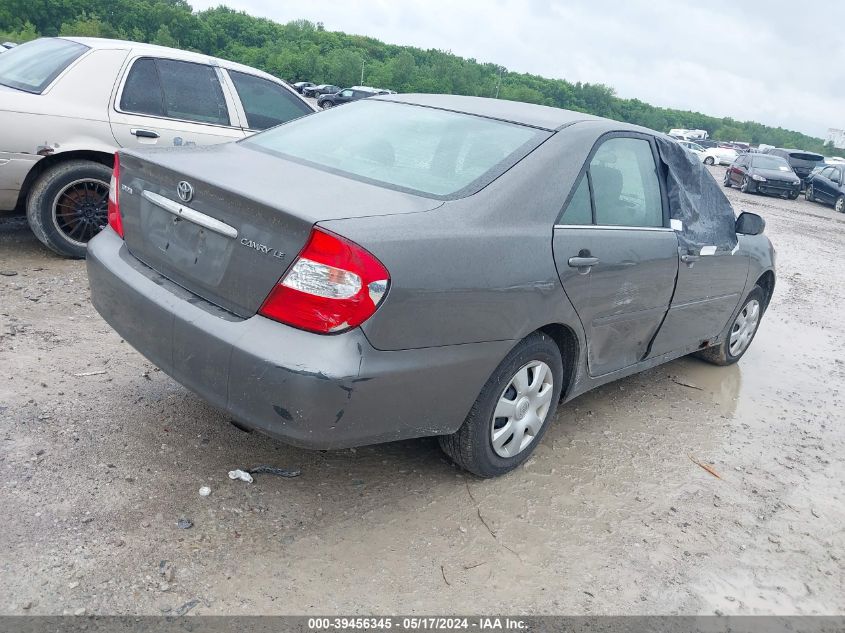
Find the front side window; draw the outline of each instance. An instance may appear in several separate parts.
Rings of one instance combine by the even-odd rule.
[[[0,57],[0,84],[9,87],[27,92],[40,94],[73,62],[90,48],[72,41],[59,38],[44,38],[22,44],[3,53]]]
[[[589,166],[592,185],[596,224],[614,226],[663,227],[662,200],[654,156],[649,141],[643,139],[616,137],[604,142],[596,152]]]
[[[311,109],[282,86],[268,80],[245,73],[229,70],[229,74],[233,82],[246,114],[248,128],[255,130],[263,130],[310,113]]]
[[[130,71],[121,97],[120,106],[123,111],[210,124],[231,125],[222,89],[214,69],[204,64],[163,59],[141,58],[134,63]]]
[[[315,117],[305,117],[246,139],[244,144],[282,157],[346,176],[425,195],[445,198],[471,194],[503,172],[549,136],[548,132],[516,124],[460,113],[413,105],[364,99],[340,108],[327,110]]]
[[[831,178],[833,174],[834,168],[830,167],[827,167],[821,171],[820,175],[827,178]]]

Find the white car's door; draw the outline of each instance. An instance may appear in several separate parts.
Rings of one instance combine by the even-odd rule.
[[[206,145],[239,139],[245,136],[235,115],[234,101],[221,84],[221,70],[211,65],[171,59],[144,56],[131,59],[110,109],[110,123],[115,140],[121,147],[160,147]]]

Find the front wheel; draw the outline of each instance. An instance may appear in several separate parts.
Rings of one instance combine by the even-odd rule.
[[[710,363],[724,366],[736,363],[748,349],[757,331],[766,306],[766,297],[762,288],[755,285],[743,303],[731,326],[726,339],[722,344],[696,352],[696,356]]]
[[[704,164],[709,166],[713,166],[715,163],[714,159],[711,157],[706,157],[704,160]]]
[[[723,181],[723,185],[727,188],[731,188],[732,185],[730,175],[730,171],[726,171],[725,176]]]
[[[32,231],[41,242],[58,254],[70,258],[84,258],[88,241],[96,235],[107,223],[108,192],[112,169],[104,164],[86,160],[70,160],[52,166],[39,176],[32,188],[27,199],[27,218]]]
[[[835,206],[836,211],[841,213],[845,213],[845,195],[840,195],[836,201]]]
[[[788,193],[788,198],[791,200],[795,200],[798,198],[799,192],[795,191],[793,191]]]
[[[330,101],[326,101],[318,104],[322,109],[327,109],[331,108],[334,104]]]
[[[752,191],[750,182],[749,177],[745,176],[742,181],[740,188],[741,193],[751,193]]]
[[[562,359],[557,345],[548,335],[538,332],[527,337],[510,352],[489,378],[461,427],[453,434],[439,438],[441,448],[459,466],[481,477],[489,478],[507,473],[526,460],[540,441],[554,415],[561,394],[563,375]]]
[[[805,190],[805,199],[809,202],[814,202],[814,195],[813,186],[809,184]]]

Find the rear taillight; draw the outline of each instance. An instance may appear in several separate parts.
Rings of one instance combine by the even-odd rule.
[[[119,173],[120,167],[118,153],[114,154],[114,165],[110,183],[108,199],[108,225],[123,239],[124,233],[122,223],[122,218],[120,213],[119,200],[120,177]]]
[[[273,289],[259,310],[261,315],[301,329],[322,333],[335,333],[358,326],[374,314],[387,291],[390,280],[389,272],[373,255],[353,242],[315,226],[305,246],[284,276]]]

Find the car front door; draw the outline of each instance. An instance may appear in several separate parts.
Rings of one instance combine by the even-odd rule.
[[[234,100],[223,90],[218,69],[209,65],[178,60],[148,57],[140,57],[133,60],[116,95],[110,114],[112,132],[118,144],[123,147],[159,147],[205,145],[243,138],[245,134],[232,117]]]
[[[346,103],[352,100],[354,92],[350,89],[346,89],[341,91],[335,95],[335,103],[339,105],[340,104]]]
[[[813,180],[813,197],[820,202],[829,203],[833,201],[835,186],[833,182],[834,174],[837,170],[833,167],[825,167]]]
[[[748,157],[739,157],[730,165],[729,170],[731,177],[731,184],[740,185],[747,172],[746,172]]]
[[[593,376],[603,375],[634,364],[643,359],[668,309],[673,292],[678,266],[678,242],[675,234],[668,226],[667,206],[655,160],[656,150],[649,136],[624,133],[603,137],[594,149],[555,227],[553,242],[554,255],[561,282],[582,323],[586,335],[589,373]]]

